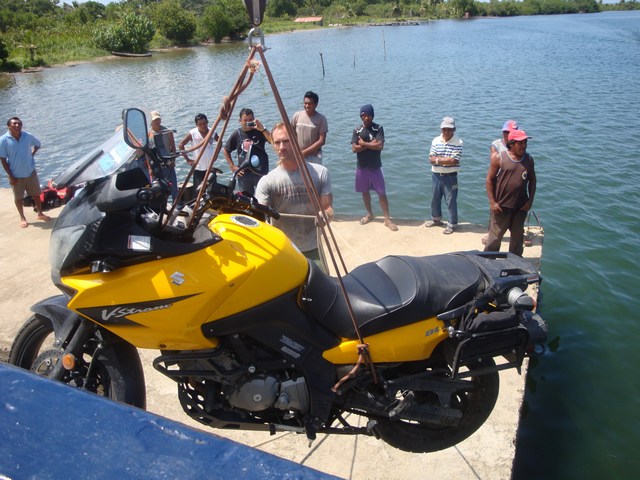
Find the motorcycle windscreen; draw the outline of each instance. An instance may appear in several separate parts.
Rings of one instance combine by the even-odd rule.
[[[54,179],[53,183],[59,188],[72,186],[106,177],[112,174],[135,157],[135,150],[127,145],[124,141],[122,131],[119,130],[109,139],[97,148],[92,151],[75,162],[61,174]]]

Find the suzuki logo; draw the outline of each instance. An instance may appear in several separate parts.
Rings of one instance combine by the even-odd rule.
[[[184,274],[180,272],[175,272],[169,277],[174,284],[178,285],[182,285],[184,282]]]

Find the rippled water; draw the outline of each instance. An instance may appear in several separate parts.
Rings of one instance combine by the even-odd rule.
[[[640,335],[638,291],[639,204],[640,12],[430,22],[419,26],[345,28],[267,36],[267,59],[289,114],[301,108],[303,93],[310,88],[320,94],[319,110],[328,117],[330,130],[324,158],[332,173],[336,208],[339,213],[362,213],[361,199],[352,191],[355,160],[348,143],[362,103],[373,103],[377,121],[385,127],[386,143],[383,156],[392,216],[426,219],[430,187],[426,155],[443,115],[454,116],[465,146],[459,198],[460,220],[485,224],[488,216],[484,183],[490,142],[499,136],[503,121],[514,117],[533,139],[528,149],[537,161],[538,191],[534,208],[545,226],[542,310],[552,329],[551,349],[531,371],[515,466],[515,478],[637,478],[640,471],[637,449],[640,420],[640,385],[637,370],[640,359],[636,343]],[[164,124],[177,130],[179,139],[191,128],[193,116],[202,111],[213,119],[248,53],[246,45],[224,45],[154,54],[153,59],[118,59],[22,75],[0,85],[0,119],[19,114],[28,130],[41,138],[44,147],[37,156],[42,179],[49,178],[111,134],[125,106],[161,110]],[[266,77],[261,72],[241,98],[237,107],[250,106],[267,126],[279,118]],[[0,186],[8,186],[4,175],[0,176]],[[322,77],[321,52],[326,73]]]

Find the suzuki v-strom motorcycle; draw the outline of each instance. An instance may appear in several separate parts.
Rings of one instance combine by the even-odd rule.
[[[166,202],[169,190],[161,176],[162,155],[148,144],[145,115],[135,108],[124,112],[124,130],[57,178],[58,187],[84,185],[62,211],[52,231],[50,253],[53,281],[63,294],[32,305],[33,314],[15,338],[9,362],[73,386],[144,409],[145,383],[137,348],[160,350],[153,367],[177,382],[178,398],[186,414],[213,428],[300,432],[312,439],[319,433],[373,435],[404,451],[425,452],[447,448],[467,438],[485,422],[497,400],[500,369],[520,368],[524,358],[546,339],[546,324],[534,311],[533,299],[522,291],[542,279],[526,260],[506,253],[465,252],[425,257],[390,256],[358,267],[341,278],[344,286],[305,258],[282,232],[263,220],[277,213],[252,199],[233,193],[233,186],[210,182],[199,206],[188,202],[168,216]],[[159,175],[151,184],[140,168],[127,168],[142,151]],[[350,413],[367,418],[361,428],[347,421]]]

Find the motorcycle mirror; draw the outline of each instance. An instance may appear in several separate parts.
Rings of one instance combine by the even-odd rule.
[[[235,180],[235,177],[242,171],[249,169],[255,168],[259,168],[260,164],[260,160],[258,156],[254,154],[249,154],[246,159],[242,162],[236,171],[233,176],[233,180]]]
[[[125,109],[123,115],[123,135],[125,143],[129,146],[135,149],[145,149],[148,145],[148,136],[146,120],[144,112],[137,108]]]

